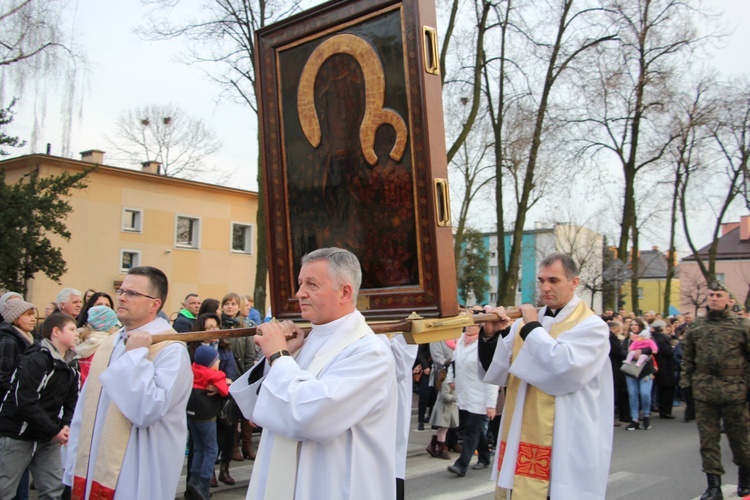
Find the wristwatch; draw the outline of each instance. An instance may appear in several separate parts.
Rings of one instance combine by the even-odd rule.
[[[290,352],[286,350],[281,350],[271,355],[268,359],[269,366],[273,366],[271,365],[279,358],[283,356],[291,356]]]

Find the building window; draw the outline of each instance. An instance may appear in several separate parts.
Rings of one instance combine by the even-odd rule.
[[[489,299],[491,303],[495,304],[497,301],[497,293],[490,293],[489,295]]]
[[[496,266],[489,266],[489,274],[492,275],[497,275],[498,269],[498,267]]]
[[[122,231],[142,233],[143,211],[139,209],[129,208],[123,208],[122,221]]]
[[[638,287],[637,292],[638,290],[638,299],[643,299],[644,295],[643,293],[643,289],[642,287]]]
[[[490,258],[492,259],[496,258],[496,252],[490,252]]]
[[[126,273],[132,268],[140,265],[140,260],[141,255],[140,251],[136,250],[131,250],[125,249],[120,251],[120,271]]]
[[[231,237],[231,252],[250,254],[252,253],[252,227],[250,224],[233,222],[231,225],[232,230]]]
[[[200,219],[192,217],[178,215],[176,218],[175,245],[176,247],[192,248],[196,249],[200,247]]]

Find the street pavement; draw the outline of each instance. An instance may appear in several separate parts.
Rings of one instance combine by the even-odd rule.
[[[675,420],[652,418],[652,430],[625,431],[625,423],[614,429],[614,446],[608,482],[606,500],[698,500],[706,487],[705,476],[701,471],[698,434],[695,422],[684,423],[684,407],[674,408]],[[405,492],[407,499],[444,500],[492,500],[494,489],[490,469],[475,471],[470,469],[465,477],[459,478],[445,469],[453,462],[431,457],[424,451],[432,435],[431,431],[417,432],[416,409],[413,413],[408,447]],[[237,482],[234,486],[222,485],[211,489],[213,500],[244,500],[254,462],[246,460],[242,462],[232,462],[231,473]],[[725,499],[736,499],[737,468],[732,462],[727,440],[722,436],[722,456],[726,473],[723,477],[723,490]],[[178,486],[178,499],[182,499],[185,488],[185,468]],[[31,490],[29,497],[36,500],[36,492]]]
[[[701,471],[697,429],[694,422],[685,423],[683,419],[683,407],[674,408],[675,420],[652,419],[652,430],[625,431],[625,424],[614,429],[614,448],[608,483],[607,500],[687,500],[698,499],[706,487],[705,476]],[[481,500],[493,500],[494,485],[490,479],[491,471],[487,469],[476,471],[470,469],[465,477],[459,478],[445,469],[452,461],[431,458],[424,450],[431,438],[431,431],[417,432],[417,417],[414,411],[407,455],[407,472],[405,491],[407,499],[452,500],[474,499]],[[246,461],[238,463],[233,462],[231,472],[237,483],[234,487],[223,486],[212,488],[213,500],[244,500],[253,462]],[[723,462],[727,472],[723,477],[723,490],[725,499],[736,498],[737,467],[731,462],[731,455],[726,438],[722,438]],[[177,490],[181,495],[184,490],[184,475]]]

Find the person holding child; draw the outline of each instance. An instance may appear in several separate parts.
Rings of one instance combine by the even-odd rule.
[[[193,441],[193,458],[190,471],[190,478],[187,485],[185,496],[186,500],[203,500],[209,498],[210,480],[214,473],[214,463],[218,454],[218,448],[216,418],[222,403],[222,398],[228,396],[230,380],[226,378],[225,373],[219,370],[219,353],[213,346],[203,344],[196,349],[192,366],[193,376],[193,387],[187,407],[188,425]],[[208,391],[209,384],[215,387],[215,391]]]
[[[60,498],[64,489],[62,481],[63,472],[60,446],[68,443],[69,429],[78,397],[79,377],[75,356],[71,349],[75,346],[78,336],[75,318],[63,313],[53,313],[42,325],[43,341],[29,348],[12,378],[12,388],[6,395],[0,407],[0,498],[10,498],[14,496],[24,471],[28,466],[33,476],[39,499]]]
[[[650,331],[646,328],[635,335],[628,348],[628,353],[624,362],[627,364],[632,364],[637,353],[637,359],[634,366],[641,367],[649,360],[651,353],[656,353],[658,350],[656,343],[652,340]],[[632,331],[638,323],[634,323],[630,330]]]
[[[650,334],[647,323],[640,317],[634,319],[631,323],[630,339],[631,345],[638,345],[642,347],[635,349],[630,349],[626,363],[636,357],[646,356],[647,360],[643,363],[643,368],[636,377],[626,372],[626,381],[628,389],[631,418],[631,422],[625,429],[629,431],[640,429],[647,430],[651,428],[650,418],[651,406],[651,396],[653,381],[654,366],[652,356],[658,349],[652,340],[650,345],[646,340],[650,340]],[[639,417],[639,404],[642,415],[642,426]]]

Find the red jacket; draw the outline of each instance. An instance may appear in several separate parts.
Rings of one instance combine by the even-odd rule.
[[[215,370],[193,362],[192,369],[194,377],[193,385],[193,389],[197,389],[206,390],[209,384],[213,384],[217,389],[220,396],[225,397],[229,394],[229,387],[226,381],[226,376],[224,372],[220,370]]]

